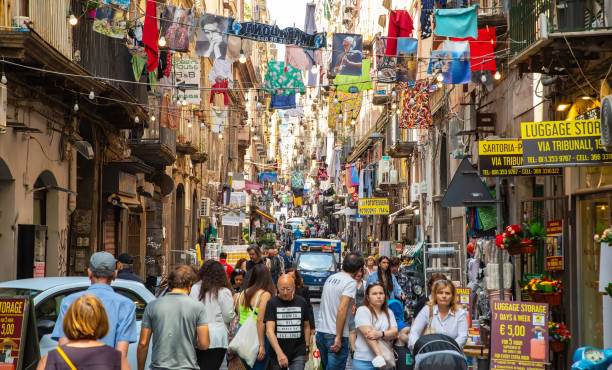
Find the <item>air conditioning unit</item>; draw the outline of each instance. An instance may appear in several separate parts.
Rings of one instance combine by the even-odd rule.
[[[7,113],[8,107],[7,98],[8,94],[6,85],[2,84],[0,84],[0,133],[2,133],[6,132],[7,122]]]
[[[202,196],[200,204],[199,217],[202,218],[206,217],[210,217],[211,204],[211,200],[209,198],[203,197]]]
[[[393,185],[397,185],[399,182],[399,176],[398,171],[393,169],[393,170],[390,171],[390,184]]]
[[[381,185],[386,185],[391,184],[391,163],[389,159],[385,158],[386,159],[383,159],[378,162],[377,175],[377,183]]]
[[[382,105],[387,104],[390,102],[393,89],[393,84],[389,83],[385,83],[374,81],[374,88],[373,105]]]
[[[600,130],[602,147],[603,147],[605,151],[610,152],[612,151],[612,95],[608,95],[602,99],[601,104],[601,113]]]
[[[427,183],[424,181],[420,183],[420,193],[423,194],[427,194]]]
[[[410,189],[410,201],[413,203],[415,203],[419,201],[420,189],[420,183],[412,183]]]

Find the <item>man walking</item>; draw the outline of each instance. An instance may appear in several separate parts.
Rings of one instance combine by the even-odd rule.
[[[357,284],[353,276],[365,265],[362,257],[355,253],[349,253],[342,262],[342,271],[330,276],[326,281],[323,288],[320,309],[320,324],[317,324],[316,343],[321,355],[321,361],[324,369],[334,370],[345,368],[349,352],[349,338],[348,311],[355,297]]]
[[[227,263],[227,253],[225,252],[221,252],[219,258],[219,262],[223,265],[225,270],[228,277],[230,276],[234,269],[231,265]]]
[[[278,295],[269,300],[266,307],[264,319],[268,340],[275,351],[271,352],[270,370],[278,370],[287,368],[291,370],[304,370],[309,348],[306,341],[310,339],[310,329],[308,314],[308,305],[302,297],[295,295],[295,281],[290,275],[281,275],[278,280]]]
[[[268,250],[268,266],[273,279],[276,284],[280,275],[284,272],[282,260],[278,254],[277,250],[273,247]]]
[[[119,271],[118,270],[117,279],[121,279],[130,280],[142,283],[144,285],[145,283],[139,276],[133,273],[133,266],[134,260],[132,256],[127,253],[122,253],[118,258],[117,266]]]
[[[66,297],[62,301],[59,314],[52,335],[53,340],[58,340],[60,346],[67,344],[69,341],[64,332],[62,326],[64,315],[70,306],[76,299],[84,294],[92,294],[100,299],[106,311],[109,323],[109,330],[106,336],[99,340],[103,343],[118,350],[122,353],[122,357],[127,358],[128,344],[136,342],[138,337],[135,314],[136,307],[134,302],[120,294],[116,293],[110,285],[117,276],[117,266],[115,258],[108,252],[98,252],[91,255],[88,271],[88,275],[92,285],[87,290],[74,293]]]
[[[144,313],[137,354],[139,370],[144,370],[151,336],[153,336],[153,348],[150,369],[199,369],[195,347],[206,351],[210,343],[209,332],[205,317],[205,308],[202,303],[189,297],[192,284],[197,278],[191,266],[179,265],[168,275],[168,293],[148,304]]]

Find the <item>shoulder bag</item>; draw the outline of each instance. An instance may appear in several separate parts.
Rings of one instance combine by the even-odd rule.
[[[432,306],[428,306],[429,308],[429,318],[428,323],[426,327],[421,334],[421,337],[429,334],[433,334],[437,332],[436,331],[435,328],[432,327],[433,313],[433,308]]]
[[[257,321],[254,317],[255,310],[263,293],[260,293],[257,297],[255,303],[251,309],[251,312],[249,316],[238,330],[238,331],[230,343],[227,350],[235,352],[246,362],[249,367],[253,367],[257,358],[257,355],[259,351],[259,339],[257,331]],[[240,295],[238,298],[238,307],[240,304]]]
[[[77,369],[74,365],[69,358],[61,348],[61,347],[57,346],[56,349],[57,351],[64,360],[68,366],[71,370],[77,370]]]

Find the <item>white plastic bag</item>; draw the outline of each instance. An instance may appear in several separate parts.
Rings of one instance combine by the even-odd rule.
[[[238,330],[238,331],[228,346],[228,351],[234,352],[252,368],[255,363],[259,350],[259,339],[257,331],[257,321],[254,317],[253,313],[258,304],[261,293],[256,300],[254,307],[253,307],[249,316]],[[241,297],[237,299],[239,304]]]
[[[319,370],[321,366],[321,361],[320,357],[321,357],[320,353],[316,345],[315,336],[311,336],[310,353],[309,351],[307,362],[305,366],[305,370]]]

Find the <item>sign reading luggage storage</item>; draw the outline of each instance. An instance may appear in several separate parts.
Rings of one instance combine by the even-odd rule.
[[[564,269],[563,254],[563,227],[562,220],[557,220],[553,221],[548,221],[546,227],[546,250],[545,254],[546,258],[546,262],[545,271],[560,271]]]
[[[561,166],[579,164],[612,162],[612,153],[605,152],[601,146],[600,133],[600,120],[576,120],[572,121],[521,122],[521,136],[523,143],[523,165],[547,165],[552,164]]]
[[[12,296],[10,297],[0,297],[0,369],[24,369],[37,363],[39,359],[39,349],[33,310],[32,310],[30,297],[24,296]]]
[[[389,214],[389,203],[388,198],[362,198],[358,200],[358,211],[359,215],[385,215]]]
[[[548,362],[548,304],[531,302],[505,301],[494,300],[492,304],[491,347],[491,369],[514,369],[518,370],[537,369],[545,369]]]
[[[478,163],[480,176],[526,176],[549,175],[558,175],[562,172],[560,167],[550,168],[514,168],[514,167],[523,165],[523,144],[520,139],[509,140],[483,140],[479,141],[479,150]]]

